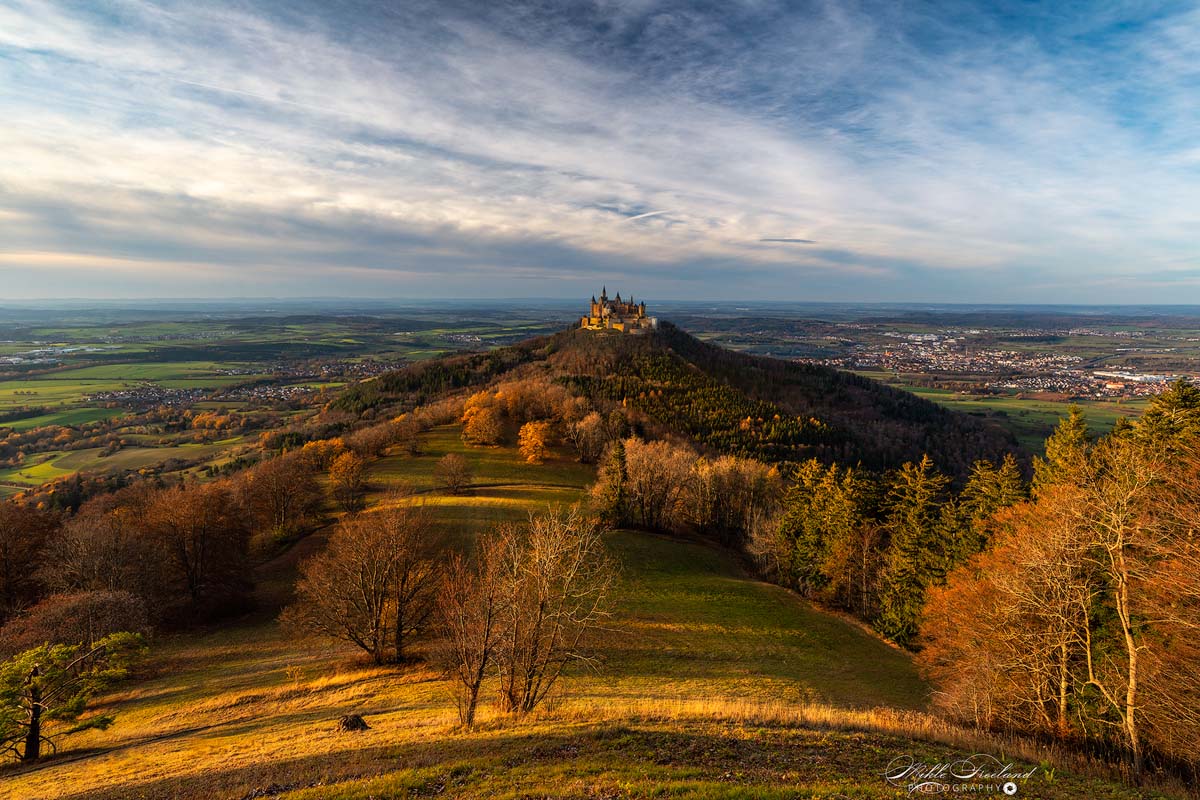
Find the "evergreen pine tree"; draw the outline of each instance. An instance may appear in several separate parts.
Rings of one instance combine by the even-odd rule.
[[[1061,419],[1053,434],[1045,442],[1045,458],[1034,457],[1033,490],[1035,494],[1046,487],[1062,483],[1075,473],[1091,443],[1085,418],[1081,409],[1074,405],[1070,407],[1068,416]]]
[[[926,588],[946,575],[952,551],[944,539],[945,532],[942,508],[949,479],[937,471],[927,454],[918,464],[907,463],[893,476],[886,504],[889,543],[881,577],[880,610],[875,622],[877,629],[901,645],[910,644],[917,632]]]
[[[1145,439],[1163,445],[1184,439],[1194,439],[1200,435],[1200,389],[1181,378],[1173,383],[1167,391],[1152,398],[1145,412],[1137,424],[1138,433]]]
[[[605,520],[611,524],[618,525],[627,524],[628,518],[627,497],[626,493],[627,475],[625,447],[622,439],[618,438],[613,441],[608,450],[608,454],[599,472],[592,496],[596,509]]]
[[[1025,499],[1027,495],[1025,483],[1013,454],[1007,454],[999,467],[986,460],[977,461],[959,498],[962,507],[963,523],[960,533],[958,551],[954,560],[956,564],[982,550],[986,542],[985,522],[1000,509],[1013,505]]]

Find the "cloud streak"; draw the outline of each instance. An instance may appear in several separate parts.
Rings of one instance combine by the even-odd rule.
[[[0,13],[0,275],[10,296],[45,297],[67,276],[104,295],[264,294],[425,295],[582,293],[609,276],[637,280],[639,296],[725,297],[733,284],[744,297],[883,300],[1184,301],[1151,281],[1131,288],[1126,276],[1191,266],[1200,185],[1194,137],[1200,117],[1190,99],[1196,70],[1187,53],[1200,32],[1197,13],[1142,17],[1133,5],[1084,16],[1051,11],[1018,21],[963,4],[930,16],[892,5],[727,3],[718,9],[664,0],[610,4],[296,3],[274,5],[116,1],[105,15],[76,4],[12,0]],[[1078,297],[1048,296],[1023,275],[1078,288]],[[89,265],[123,265],[107,280]],[[790,228],[812,239],[777,236]]]

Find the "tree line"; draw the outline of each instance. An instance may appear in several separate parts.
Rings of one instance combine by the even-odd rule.
[[[1030,498],[994,514],[984,525],[986,547],[949,574],[944,584],[931,590],[920,634],[919,663],[936,684],[935,703],[949,716],[986,728],[1032,733],[1124,754],[1134,778],[1151,768],[1173,769],[1196,781],[1200,745],[1200,390],[1182,381],[1152,401],[1138,423],[1119,422],[1108,436],[1091,441],[1078,413],[1065,420],[1047,443],[1046,459],[1038,462]]]

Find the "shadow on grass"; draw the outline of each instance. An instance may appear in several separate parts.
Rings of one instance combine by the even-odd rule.
[[[195,776],[126,784],[69,796],[69,800],[158,800],[162,798],[218,800],[283,795],[289,799],[415,797],[608,797],[680,795],[711,798],[894,797],[902,791],[888,785],[881,775],[897,756],[932,763],[967,755],[942,746],[878,734],[812,730],[783,725],[738,725],[696,722],[659,723],[630,721],[622,723],[558,723],[553,731],[536,722],[524,730],[513,730],[505,723],[473,733],[447,734],[435,741],[356,747],[350,733],[336,750],[323,754],[209,772]],[[1117,800],[1139,796],[1132,789],[1060,774],[1052,781],[1034,777],[1029,789],[1050,800],[1101,795]]]

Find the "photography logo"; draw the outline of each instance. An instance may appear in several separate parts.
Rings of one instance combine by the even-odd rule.
[[[884,773],[886,782],[911,794],[947,794],[961,796],[984,796],[989,795],[1018,796],[1023,785],[1038,771],[1036,767],[1023,772],[1010,762],[1005,763],[988,754],[976,754],[959,760],[932,763],[919,760],[911,756],[898,756],[890,762]]]

